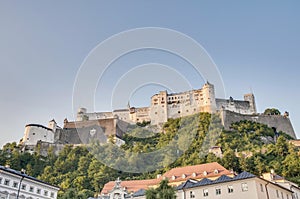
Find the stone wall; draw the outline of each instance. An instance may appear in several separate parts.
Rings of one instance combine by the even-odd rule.
[[[220,112],[222,123],[225,129],[229,130],[231,124],[235,122],[238,122],[243,120],[247,120],[256,122],[268,125],[270,127],[275,127],[278,132],[281,131],[286,133],[296,139],[296,136],[293,127],[289,118],[285,116],[281,115],[267,115],[261,114],[245,115],[233,112],[226,110],[222,109]]]

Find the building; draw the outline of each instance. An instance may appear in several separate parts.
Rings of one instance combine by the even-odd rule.
[[[57,192],[59,191],[59,187],[51,185],[47,183],[27,175],[23,172],[21,172],[11,169],[8,167],[0,166],[0,199],[17,199],[15,198],[24,199],[57,199]]]
[[[213,199],[272,199],[280,198],[281,199],[293,199],[293,191],[280,185],[271,182],[247,172],[243,172],[234,177],[231,177],[223,175],[215,180],[210,180],[206,178],[199,181],[189,180],[177,187],[177,191],[176,194],[178,199],[202,198]]]
[[[300,199],[300,189],[297,184],[287,180],[283,177],[276,174],[273,169],[272,169],[270,173],[266,173],[262,174],[261,178],[262,178],[271,182],[282,186],[292,191],[293,191],[293,199]]]
[[[142,180],[122,181],[118,180],[109,182],[105,185],[98,199],[111,199],[115,198],[122,199],[128,198],[141,199],[146,199],[145,193],[148,188],[156,188],[162,179],[168,179],[170,185],[174,187],[176,191],[176,198],[181,199],[191,199],[195,198],[212,199],[278,199],[299,199],[299,187],[293,183],[285,180],[280,176],[273,174],[265,174],[261,177],[259,177],[247,172],[243,172],[237,175],[227,170],[216,162],[210,163],[192,166],[182,167],[172,169],[164,174],[159,176],[155,179]]]
[[[139,180],[119,181],[120,182],[115,181],[111,181],[105,184],[105,185],[101,192],[101,198],[109,197],[113,198],[113,194],[117,191],[118,195],[127,196],[134,194],[136,195],[141,194],[142,190],[145,190],[151,187],[155,188],[159,185],[160,181],[164,179],[169,179],[169,184],[175,187],[181,184],[189,179],[201,180],[199,179],[207,178],[212,180],[216,179],[222,175],[233,176],[233,173],[222,166],[216,162],[210,163],[191,166],[182,167],[174,168],[165,173],[161,175],[157,175],[156,179]],[[118,183],[118,190],[116,187],[116,183]]]

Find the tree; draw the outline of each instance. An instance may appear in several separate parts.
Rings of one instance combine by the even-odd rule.
[[[159,187],[158,187],[155,189],[151,188],[147,190],[146,191],[146,199],[174,199],[176,198],[175,189],[169,185],[168,184],[168,180],[162,180],[160,183]]]
[[[265,115],[281,115],[281,113],[278,109],[274,108],[267,108],[264,112]]]

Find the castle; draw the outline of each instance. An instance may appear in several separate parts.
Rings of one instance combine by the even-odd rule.
[[[243,120],[248,120],[262,123],[274,128],[278,131],[284,131],[292,137],[296,138],[295,132],[289,119],[288,115],[266,115],[257,113],[254,94],[244,94],[244,100],[235,100],[231,97],[228,99],[220,99],[215,97],[214,85],[207,82],[202,88],[179,93],[169,93],[166,91],[162,91],[152,96],[149,107],[131,107],[129,106],[125,109],[120,109],[109,112],[100,112],[88,113],[86,108],[79,108],[77,115],[76,121],[69,121],[65,118],[63,128],[59,127],[54,119],[50,121],[48,127],[38,124],[26,124],[24,136],[20,142],[24,147],[24,150],[34,150],[35,146],[39,145],[43,148],[47,148],[52,145],[58,152],[65,144],[86,144],[93,139],[95,139],[106,142],[110,136],[113,136],[116,144],[120,146],[125,143],[122,138],[126,128],[129,124],[148,122],[152,125],[160,126],[170,118],[178,118],[202,112],[215,113],[219,114],[223,125],[225,129],[229,129],[231,124]]]
[[[77,114],[77,121],[106,119],[111,118],[117,118],[123,121],[134,124],[138,122],[149,122],[153,125],[156,125],[164,123],[170,118],[179,118],[201,112],[215,113],[220,111],[222,109],[228,110],[239,114],[250,115],[256,114],[256,108],[254,95],[252,93],[244,95],[244,100],[234,100],[231,96],[229,100],[215,98],[215,93],[214,86],[207,81],[202,88],[179,93],[169,93],[166,91],[162,91],[156,94],[151,97],[151,103],[149,107],[143,107],[137,108],[129,106],[127,109],[114,110],[113,112],[105,112],[87,113],[86,108],[80,108]]]

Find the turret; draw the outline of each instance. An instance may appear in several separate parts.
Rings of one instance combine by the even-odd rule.
[[[215,94],[214,85],[209,83],[208,81],[206,82],[202,88],[203,96],[204,104],[203,102],[204,108],[204,112],[207,112],[212,113],[216,112],[216,103]]]
[[[77,119],[75,120],[79,121],[83,121],[84,116],[87,112],[87,109],[82,107],[78,109],[77,114]]]
[[[50,130],[51,128],[53,132],[55,132],[57,127],[57,124],[55,120],[53,118],[50,122],[49,120],[48,127]]]
[[[257,113],[256,107],[255,98],[253,93],[248,93],[250,94],[245,94],[244,96],[244,100],[249,102],[250,107],[250,111],[254,114]]]

